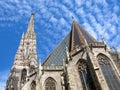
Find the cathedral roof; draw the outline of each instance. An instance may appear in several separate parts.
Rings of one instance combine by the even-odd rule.
[[[66,52],[66,47],[69,47],[70,43],[70,34],[68,34],[63,40],[53,51],[48,57],[44,63],[42,64],[45,65],[58,65],[58,66],[63,64],[63,59],[66,59],[66,55],[67,57]]]
[[[83,42],[86,40],[84,40],[85,38],[88,43],[91,42],[89,43],[94,42],[96,42],[96,38],[95,40],[93,36],[92,36],[85,30],[75,21],[73,19],[71,31],[70,32],[62,41],[53,51],[48,57],[43,64],[44,65],[46,66],[47,64],[48,66],[51,65],[59,66],[63,65],[63,58],[65,61],[67,57],[66,52],[66,46],[69,50],[69,53],[72,49],[73,51],[75,47],[80,45],[85,43]]]

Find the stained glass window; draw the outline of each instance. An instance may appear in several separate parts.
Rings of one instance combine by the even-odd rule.
[[[93,80],[90,73],[87,63],[83,60],[84,61],[80,61],[78,64],[78,68],[80,79],[82,84],[83,90],[96,90],[94,85]]]
[[[45,90],[56,90],[56,86],[55,81],[53,78],[49,77],[46,81],[45,88]]]
[[[100,66],[104,76],[108,85],[110,89],[111,90],[120,90],[120,82],[114,70],[113,71],[113,67],[111,65],[110,59],[106,56],[102,54],[101,54],[97,56],[99,57],[98,58],[99,64]]]

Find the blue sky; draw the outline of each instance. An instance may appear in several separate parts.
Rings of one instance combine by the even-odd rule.
[[[64,37],[70,31],[72,22],[72,15],[76,21],[85,29],[98,40],[100,41],[101,40],[100,36],[102,35],[105,39],[106,41],[111,47],[114,46],[120,51],[120,41],[119,43],[120,35],[120,1],[118,0],[33,0],[0,0],[0,77],[0,90],[4,90],[5,83],[7,78],[8,78],[9,72],[12,66],[14,59],[15,54],[16,52],[23,32],[26,32],[28,23],[32,12],[36,13],[35,14],[35,31],[37,34],[37,50],[39,58],[43,61],[45,60],[45,59],[55,47]]]

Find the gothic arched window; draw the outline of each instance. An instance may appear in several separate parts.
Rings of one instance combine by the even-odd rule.
[[[24,84],[26,81],[27,70],[25,69],[23,69],[21,73],[21,82]]]
[[[85,60],[82,60],[78,62],[78,70],[80,78],[82,84],[83,90],[96,90],[94,85],[93,80],[90,73],[88,66]]]
[[[46,81],[45,86],[45,90],[56,90],[56,86],[55,81],[53,78],[49,77]]]
[[[111,65],[110,59],[106,56],[102,54],[99,54],[97,58],[98,58],[98,60],[99,64],[104,76],[107,83],[110,89],[111,90],[120,90],[120,83],[116,74],[115,75],[115,71],[114,71],[112,66]]]
[[[36,90],[36,82],[34,80],[31,84],[31,90]]]

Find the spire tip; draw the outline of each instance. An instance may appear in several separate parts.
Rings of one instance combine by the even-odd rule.
[[[72,16],[72,20],[74,20],[74,16]]]
[[[34,17],[34,15],[33,11],[31,15],[33,15]]]

